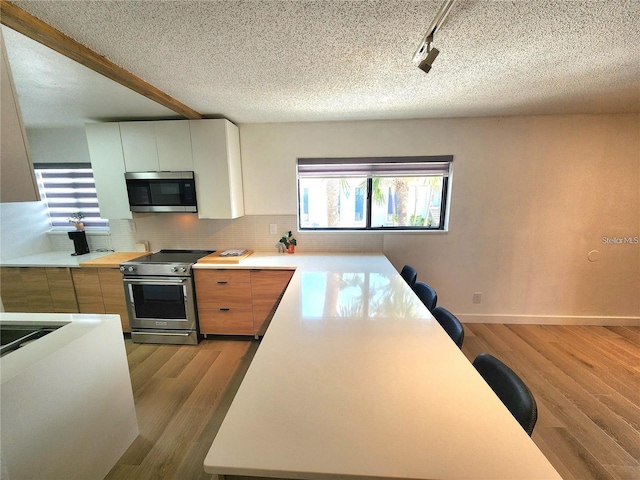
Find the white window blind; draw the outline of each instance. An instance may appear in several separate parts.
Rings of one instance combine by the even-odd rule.
[[[81,212],[84,216],[83,222],[86,227],[108,227],[108,220],[101,219],[92,168],[89,163],[74,163],[54,164],[40,163],[34,165],[35,172],[42,201],[47,204],[49,213],[53,227],[67,227],[71,225],[68,219],[72,213]]]
[[[299,158],[297,164],[299,177],[366,177],[370,176],[385,177],[408,176],[448,176],[453,156],[426,156],[424,157],[402,157],[348,158]]]

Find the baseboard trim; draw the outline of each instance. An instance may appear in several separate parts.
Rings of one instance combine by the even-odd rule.
[[[560,316],[538,315],[520,315],[498,314],[456,314],[456,317],[463,323],[483,323],[506,324],[529,324],[552,325],[583,325],[606,326],[640,326],[640,317],[620,316]]]

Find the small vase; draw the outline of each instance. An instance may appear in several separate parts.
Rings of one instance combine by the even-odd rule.
[[[76,230],[84,230],[84,224],[81,222],[77,222],[73,225],[75,225]]]
[[[291,254],[295,253],[295,246],[291,244],[290,244],[287,249],[287,253]]]

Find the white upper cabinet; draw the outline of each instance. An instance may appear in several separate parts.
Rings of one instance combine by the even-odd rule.
[[[154,122],[158,155],[159,167],[160,171],[191,171],[194,169],[193,165],[192,148],[190,132],[190,126],[188,121],[172,121]]]
[[[240,217],[244,215],[244,202],[240,151],[239,130],[237,126],[224,119],[189,120],[191,132],[193,155],[199,218],[216,219],[231,219]]]
[[[86,129],[90,155],[96,184],[96,188],[102,217],[112,219],[129,219],[133,217],[129,209],[127,190],[124,176],[124,172],[165,171],[194,171],[198,208],[198,217],[204,219],[232,219],[244,216],[244,204],[239,136],[239,128],[225,119],[198,120],[133,122],[87,124]]]
[[[181,120],[171,121],[121,122],[120,124],[122,147],[127,172],[162,171],[193,171],[193,165],[189,122]]]
[[[2,140],[0,150],[0,202],[25,202],[36,201],[40,200],[37,188],[33,168],[30,157],[26,135],[22,121],[21,114],[1,34],[0,41],[1,65],[0,69],[1,79],[1,103],[1,129],[0,136]]]
[[[155,133],[154,122],[120,122],[120,131],[126,171],[130,172],[159,171],[159,166],[158,157]]]
[[[132,219],[132,214],[129,208],[127,189],[124,177],[125,167],[119,127],[118,123],[93,123],[85,125],[88,145],[95,182],[101,217],[108,219]]]

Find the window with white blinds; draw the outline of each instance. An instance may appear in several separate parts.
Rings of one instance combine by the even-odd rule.
[[[70,227],[69,216],[80,211],[84,216],[83,222],[87,228],[96,227],[108,227],[108,220],[101,219],[92,168],[89,163],[72,163],[56,164],[41,163],[33,165],[41,198],[47,205],[53,227]]]

